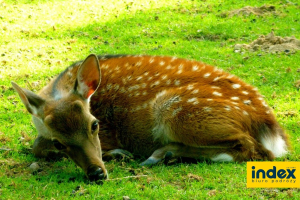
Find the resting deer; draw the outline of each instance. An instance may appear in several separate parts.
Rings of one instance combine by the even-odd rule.
[[[38,131],[38,136],[34,143],[33,152],[36,156],[46,157],[56,149],[68,155],[85,173],[92,180],[99,180],[107,177],[107,172],[103,162],[101,149],[105,151],[104,156],[131,153],[149,157],[140,165],[152,165],[165,158],[176,157],[202,158],[220,161],[272,160],[276,157],[281,157],[287,153],[289,145],[287,136],[276,120],[272,111],[255,88],[243,82],[238,78],[219,69],[199,62],[180,59],[174,57],[152,56],[96,56],[92,54],[83,61],[75,63],[60,74],[36,95],[32,91],[20,88],[17,84],[12,83],[28,111],[32,114],[34,123]]]

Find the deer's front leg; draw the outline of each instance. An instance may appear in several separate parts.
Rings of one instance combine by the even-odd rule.
[[[114,150],[110,150],[104,153],[103,152],[102,158],[103,160],[108,161],[112,159],[129,159],[133,158],[133,155],[129,152],[125,150],[121,149],[112,149]]]
[[[32,151],[35,156],[40,158],[44,158],[52,160],[56,160],[60,159],[65,156],[64,154],[57,150],[52,141],[41,136],[38,136],[34,142]]]

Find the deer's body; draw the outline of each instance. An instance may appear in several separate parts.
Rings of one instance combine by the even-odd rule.
[[[143,164],[153,164],[166,157],[173,156],[178,156],[198,158],[202,157],[217,161],[242,161],[254,159],[271,159],[282,156],[287,152],[288,144],[287,136],[278,124],[272,111],[255,88],[245,83],[238,78],[214,67],[195,61],[191,61],[172,57],[150,56],[99,56],[98,60],[101,71],[101,83],[95,92],[90,97],[90,113],[99,120],[100,128],[99,136],[102,150],[106,152],[116,149],[123,149],[144,156],[151,156]],[[78,76],[78,70],[83,62],[78,62],[69,67],[39,93],[42,98],[53,101],[58,101],[68,96],[73,89]],[[45,129],[42,125],[38,125],[41,120],[34,120],[38,128]]]

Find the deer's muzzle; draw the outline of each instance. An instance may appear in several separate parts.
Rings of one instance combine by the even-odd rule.
[[[102,180],[107,178],[107,172],[102,172],[104,171],[100,168],[96,166],[94,167],[90,167],[87,172],[87,175],[90,181],[95,181]]]

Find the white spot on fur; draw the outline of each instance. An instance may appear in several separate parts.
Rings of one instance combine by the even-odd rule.
[[[143,91],[142,95],[145,95],[143,96],[147,95],[147,92],[146,91]]]
[[[132,110],[137,111],[141,109],[141,106],[138,106],[134,109]]]
[[[163,75],[161,79],[164,80],[167,78],[167,75]]]
[[[177,103],[181,101],[181,99],[179,95],[175,95],[177,96],[172,96],[172,97],[166,100],[165,99],[163,100],[164,102],[165,103],[161,104],[159,112],[160,111],[163,109],[166,109],[170,107],[172,104]],[[165,90],[161,92],[156,95],[156,99],[163,97],[166,93],[166,90]]]
[[[195,97],[193,98],[191,98],[186,101],[189,103],[193,103],[195,105],[199,103],[197,98]]]
[[[156,98],[159,98],[165,95],[166,94],[166,90],[162,91],[156,94]]]
[[[192,67],[192,71],[198,71],[199,67],[200,66],[195,65]]]
[[[262,103],[262,104],[264,107],[268,107],[268,106],[264,100]]]
[[[121,87],[120,90],[121,93],[125,93],[126,92],[125,87]]]
[[[141,86],[141,88],[146,88],[147,84],[146,83],[142,83]]]
[[[199,91],[199,89],[196,89],[192,91],[192,94],[197,94]]]
[[[212,94],[216,96],[222,96],[222,93],[221,93],[214,91]]]
[[[246,91],[242,91],[243,94],[247,95],[250,94]]]
[[[232,100],[239,100],[239,97],[231,97]]]
[[[152,84],[149,86],[152,87],[156,86],[160,84],[160,81],[158,80],[156,81]]]
[[[180,85],[180,80],[175,80],[174,83],[177,87],[178,86]]]
[[[249,115],[249,113],[247,111],[243,111],[244,116],[245,115]]]
[[[181,74],[183,70],[183,64],[180,64],[178,67],[178,69],[177,74]]]
[[[126,78],[122,78],[122,83],[125,85],[127,83]]]
[[[275,157],[280,157],[284,156],[287,152],[287,147],[286,143],[278,133],[276,133],[276,135],[269,133],[265,133],[261,138],[261,142],[264,147],[269,150],[273,153]]]
[[[206,73],[206,75],[205,73],[203,77],[205,78],[208,78],[211,74],[212,73]]]
[[[147,81],[148,80],[149,81],[153,79],[153,77],[148,77]]]
[[[119,89],[119,85],[117,84],[115,84],[114,87],[115,90],[118,90]]]
[[[193,86],[195,85],[191,84],[187,86],[187,90],[191,90],[195,87]]]
[[[241,109],[237,106],[234,106],[235,109],[239,110]]]
[[[220,77],[217,77],[213,79],[213,83],[214,82],[220,79]]]
[[[135,64],[137,66],[141,66],[142,64],[142,62],[140,61]]]
[[[217,162],[231,162],[233,161],[233,157],[230,155],[226,153],[221,153],[211,158],[212,161]]]
[[[212,109],[213,108],[207,107],[203,107],[203,110],[207,112],[210,112]]]
[[[108,69],[110,67],[106,64],[102,64],[104,65],[101,65],[101,69]]]
[[[165,64],[164,60],[163,62],[162,60],[159,64],[162,66]]]
[[[237,89],[241,87],[241,85],[239,84],[234,84],[232,85],[233,89]]]
[[[178,57],[172,57],[171,62],[175,61],[177,58]]]
[[[220,87],[216,86],[211,86],[212,89],[222,89]]]
[[[141,87],[138,85],[135,85],[128,87],[128,90],[129,92],[135,90],[139,89]]]
[[[128,76],[127,77],[128,82],[129,81],[132,80],[132,76],[130,75]]]
[[[142,76],[138,76],[136,79],[136,81],[138,81],[142,79]]]
[[[179,108],[174,109],[172,113],[172,115],[173,117],[177,115],[177,113],[179,113],[182,109],[182,107],[177,107]]]
[[[207,101],[213,101],[213,99],[207,99]]]
[[[172,69],[172,67],[173,66],[169,65],[165,68],[168,69]]]
[[[70,78],[74,75],[69,71],[68,70],[67,74]]]
[[[216,67],[214,68],[214,72],[223,73],[223,70]]]
[[[231,109],[231,107],[229,106],[225,106],[224,109],[228,111],[232,110]]]
[[[144,76],[147,76],[149,73],[150,72],[146,72],[145,71]]]
[[[230,102],[233,103],[231,104],[238,105],[238,103],[236,102]]]
[[[146,103],[145,102],[142,106],[143,109],[147,108],[148,104]]]
[[[112,84],[110,82],[108,85],[107,83],[106,89],[109,90],[112,88]]]
[[[149,63],[153,63],[154,62],[154,58],[152,56],[149,60]]]
[[[246,105],[250,105],[251,104],[251,100],[244,100],[244,104]]]

